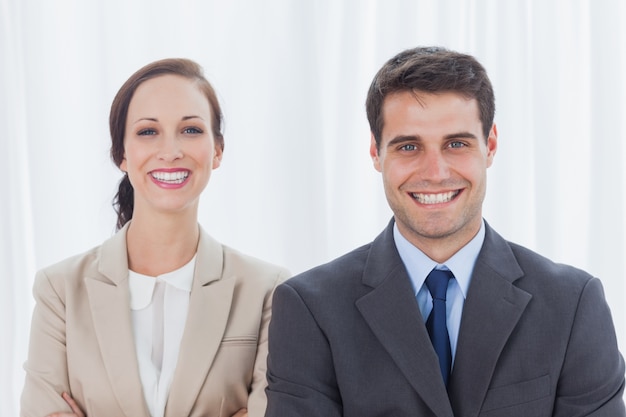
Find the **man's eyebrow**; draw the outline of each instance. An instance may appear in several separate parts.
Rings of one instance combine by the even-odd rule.
[[[386,146],[394,146],[408,142],[421,142],[422,138],[418,135],[398,135],[390,140]],[[443,139],[447,140],[456,139],[477,139],[476,135],[470,132],[464,131],[453,133],[444,136]]]
[[[388,142],[387,146],[393,146],[407,142],[417,142],[421,141],[421,137],[420,136],[412,135],[400,135],[393,138]]]
[[[477,139],[476,135],[472,133],[466,131],[462,131],[462,132],[455,133],[444,136],[445,139]]]

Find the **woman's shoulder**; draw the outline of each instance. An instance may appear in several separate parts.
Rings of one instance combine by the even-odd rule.
[[[36,299],[50,299],[58,297],[67,301],[68,293],[77,294],[82,294],[84,287],[83,283],[86,276],[93,275],[97,270],[99,245],[79,254],[74,255],[40,269],[37,273],[33,285],[33,292]]]
[[[82,252],[71,256],[40,269],[37,274],[38,278],[42,276],[51,281],[82,281],[85,277],[98,275],[102,265],[102,259],[106,258],[110,264],[118,264],[120,259],[126,259],[125,237],[120,231],[100,244]]]
[[[244,253],[227,245],[222,245],[223,254],[224,270],[236,270],[243,274],[261,277],[265,276],[270,277],[282,277],[283,280],[291,275],[285,267],[259,258],[255,256]]]
[[[291,276],[291,274],[286,268],[282,266],[243,252],[218,241],[201,229],[201,233],[198,251],[198,256],[203,258],[202,265],[211,264],[211,268],[220,268],[222,277],[231,276],[247,277],[251,280],[270,282],[282,281]]]
[[[50,277],[61,275],[65,276],[70,275],[74,271],[83,271],[92,267],[97,263],[98,255],[101,245],[99,245],[88,250],[78,254],[73,255],[57,262],[40,269],[38,274],[44,274]]]

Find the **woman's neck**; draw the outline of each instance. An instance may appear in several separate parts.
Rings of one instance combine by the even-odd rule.
[[[129,269],[140,274],[151,276],[156,276],[173,271],[187,264],[196,253],[199,236],[199,226],[195,217],[185,216],[180,217],[164,216],[164,217],[148,219],[141,217],[133,218],[128,230],[126,239],[127,245]]]

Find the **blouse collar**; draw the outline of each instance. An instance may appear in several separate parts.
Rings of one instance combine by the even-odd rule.
[[[192,285],[195,267],[196,255],[186,264],[176,270],[154,277],[140,274],[129,269],[130,306],[132,310],[140,310],[151,304],[155,284],[158,280],[188,293],[190,293]]]

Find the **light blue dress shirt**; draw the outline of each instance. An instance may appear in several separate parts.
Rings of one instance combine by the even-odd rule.
[[[452,354],[452,361],[454,362],[463,308],[475,263],[483,243],[485,234],[484,220],[479,231],[475,237],[443,264],[439,264],[431,259],[419,249],[413,245],[400,233],[396,224],[394,224],[394,239],[396,247],[410,278],[423,319],[426,321],[432,309],[432,297],[425,283],[426,278],[430,272],[434,268],[451,270],[455,278],[450,280],[447,291],[446,296],[447,324]]]

